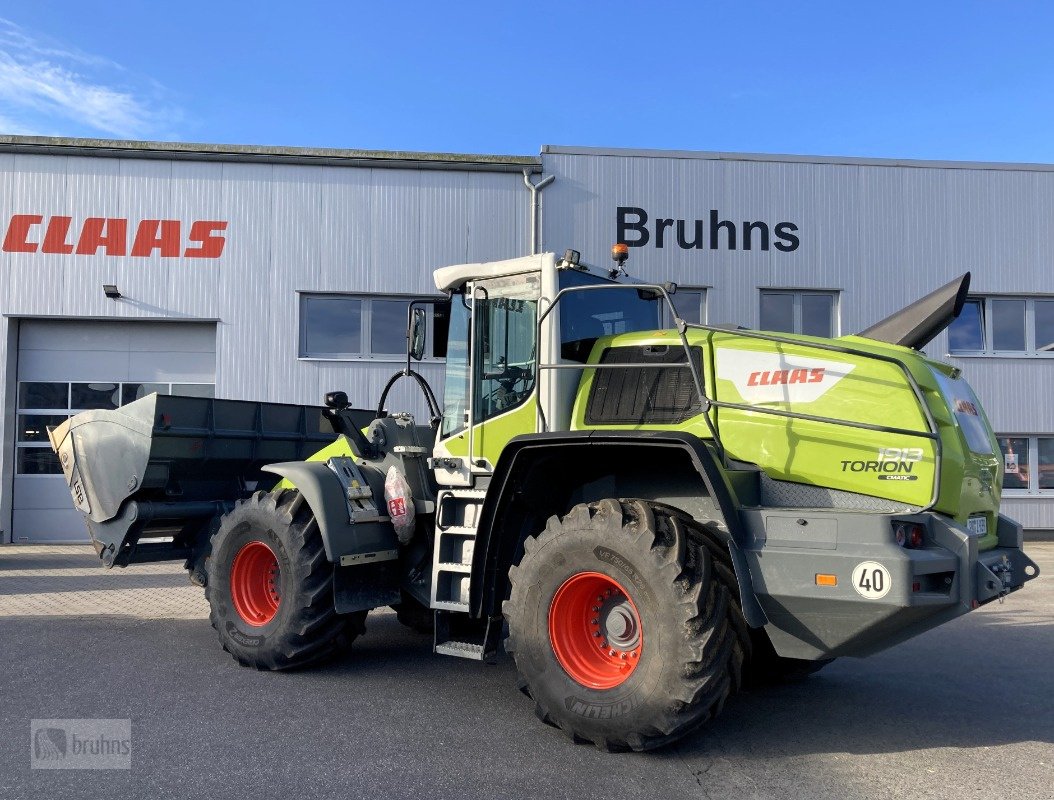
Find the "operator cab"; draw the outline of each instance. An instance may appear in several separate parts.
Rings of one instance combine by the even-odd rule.
[[[559,260],[551,253],[498,262],[447,267],[435,271],[436,287],[452,296],[442,417],[435,453],[436,474],[440,483],[453,486],[472,486],[476,476],[489,475],[507,441],[518,434],[569,429],[574,396],[583,371],[573,367],[585,363],[598,337],[657,328],[660,324],[661,296],[646,290],[596,291],[589,287],[632,285],[619,269],[602,269],[581,263],[577,252],[569,251]]]

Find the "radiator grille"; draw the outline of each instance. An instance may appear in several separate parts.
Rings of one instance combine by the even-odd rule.
[[[657,366],[637,369],[596,369],[587,403],[585,421],[589,425],[639,424],[674,424],[683,422],[701,413],[701,404],[693,382],[691,372],[686,366],[678,368],[662,365],[687,364],[682,346],[647,346],[612,347],[604,351],[600,359],[601,364],[645,363]],[[702,376],[701,348],[691,348],[693,361]]]

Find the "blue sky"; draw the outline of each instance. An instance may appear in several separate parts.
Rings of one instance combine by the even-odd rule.
[[[1044,2],[720,3],[530,2],[453,3],[255,2],[35,2],[0,2],[0,133],[460,152],[535,154],[542,144],[552,144],[1054,163],[1054,6]]]

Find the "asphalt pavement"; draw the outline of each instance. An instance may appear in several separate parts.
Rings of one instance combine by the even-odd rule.
[[[1025,546],[1046,572],[1022,591],[868,660],[839,660],[805,682],[744,693],[731,700],[718,720],[673,747],[647,754],[604,754],[536,721],[529,701],[517,692],[511,659],[485,664],[432,655],[430,638],[405,630],[388,611],[370,613],[367,633],[344,661],[292,673],[267,673],[241,668],[219,647],[202,597],[175,565],[149,565],[103,572],[89,548],[0,547],[0,798],[325,798],[709,798],[868,798],[1054,798],[1054,542]],[[31,770],[30,719],[127,718],[132,720],[131,770]]]

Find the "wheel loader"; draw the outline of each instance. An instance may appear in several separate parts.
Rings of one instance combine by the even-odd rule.
[[[343,652],[363,632],[369,611],[391,606],[403,623],[432,635],[436,654],[489,660],[503,644],[540,719],[604,750],[648,750],[673,741],[706,722],[746,683],[805,676],[841,656],[867,656],[1006,596],[1039,573],[1022,549],[1022,526],[1000,514],[1001,452],[981,405],[958,368],[929,358],[920,350],[959,314],[968,292],[969,273],[859,334],[830,339],[684,322],[676,313],[676,286],[635,282],[624,275],[625,245],[615,245],[613,268],[587,266],[575,251],[440,268],[433,274],[449,324],[443,403],[412,364],[425,350],[425,309],[416,301],[408,308],[406,364],[387,385],[375,409],[354,408],[341,390],[326,395],[324,407],[151,395],[114,410],[87,411],[50,430],[51,442],[103,566],[183,558],[193,582],[203,586],[221,644],[240,664],[265,670],[295,669]],[[386,408],[390,388],[399,380],[415,383],[429,419]]]

